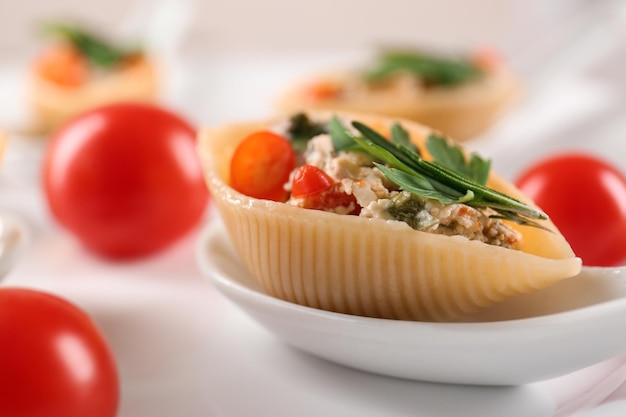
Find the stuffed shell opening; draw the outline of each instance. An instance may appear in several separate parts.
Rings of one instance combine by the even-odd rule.
[[[537,220],[537,228],[502,219],[501,223],[521,238],[519,242],[511,246],[488,243],[461,235],[440,234],[417,230],[406,222],[382,217],[363,217],[353,213],[303,208],[297,204],[251,197],[232,188],[233,157],[244,139],[258,131],[283,132],[286,118],[261,122],[235,124],[201,131],[199,141],[199,150],[205,170],[207,183],[234,245],[250,273],[270,295],[302,305],[344,313],[392,319],[434,321],[461,320],[483,308],[513,296],[546,287],[558,281],[576,275],[582,264],[574,255],[568,243],[549,220]],[[358,120],[386,137],[399,122],[426,161],[433,159],[425,144],[433,130],[414,122],[362,114],[308,112],[306,116],[312,121],[323,123],[335,117],[347,124]],[[487,187],[534,207],[532,203],[511,184],[494,173],[489,173]]]

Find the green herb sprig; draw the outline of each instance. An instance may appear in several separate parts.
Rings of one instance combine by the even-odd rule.
[[[375,82],[383,80],[399,72],[407,72],[413,74],[421,79],[426,86],[452,86],[465,83],[484,74],[479,68],[471,64],[468,60],[443,58],[417,52],[407,51],[389,51],[381,54],[373,64],[372,67],[365,72],[365,79],[371,82]]]
[[[534,220],[544,220],[548,218],[544,212],[498,191],[488,188],[486,184],[490,167],[490,161],[485,161],[474,153],[467,162],[461,148],[450,143],[443,137],[436,135],[430,135],[427,141],[427,147],[433,156],[434,162],[427,161],[421,157],[419,149],[410,142],[408,133],[397,123],[392,127],[390,141],[364,124],[354,121],[352,125],[360,135],[355,134],[334,117],[330,123],[330,134],[336,151],[354,150],[366,153],[375,159],[374,165],[390,180],[404,190],[424,198],[437,200],[444,204],[462,203],[477,208],[489,208],[498,213],[491,217],[505,219],[519,224],[547,229]]]
[[[482,186],[486,185],[491,167],[491,161],[482,159],[477,153],[471,153],[469,161],[467,161],[465,155],[460,147],[451,145],[445,137],[431,134],[426,142],[426,146],[435,161],[441,165],[449,168],[475,181]]]
[[[96,67],[105,69],[114,66],[122,60],[138,53],[139,51],[120,48],[92,34],[77,26],[64,23],[50,23],[43,26],[43,33],[47,36],[60,38],[70,43],[92,64]]]

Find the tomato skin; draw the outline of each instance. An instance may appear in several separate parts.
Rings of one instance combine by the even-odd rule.
[[[54,217],[94,252],[112,259],[122,259],[149,255],[165,248],[187,233],[200,221],[208,202],[208,194],[199,160],[195,150],[195,131],[186,121],[166,110],[147,104],[115,104],[96,109],[77,117],[54,135],[46,151],[43,164],[43,182],[48,204]]]
[[[552,220],[568,241],[577,255],[582,258],[584,264],[590,266],[612,266],[622,264],[626,259],[626,179],[620,171],[599,158],[584,154],[568,153],[547,158],[530,167],[522,173],[516,182],[517,186],[550,216]]]
[[[286,201],[288,194],[283,185],[288,182],[291,171],[295,168],[296,160],[295,153],[289,140],[270,131],[260,131],[249,134],[237,147],[230,162],[230,184],[233,188],[241,193],[251,197],[282,202]]]
[[[15,288],[1,288],[0,296],[0,416],[38,417],[115,417],[119,402],[119,381],[115,362],[105,339],[96,326],[84,312],[61,298],[39,291]]]
[[[295,173],[292,182],[292,197],[298,198],[322,192],[328,189],[333,185],[334,181],[331,177],[322,170],[312,165],[305,164],[299,167]]]

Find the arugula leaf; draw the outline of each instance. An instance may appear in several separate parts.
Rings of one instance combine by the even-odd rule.
[[[119,48],[109,43],[75,25],[60,23],[48,23],[43,28],[43,32],[47,35],[61,38],[69,42],[84,55],[86,59],[96,67],[105,68],[109,68],[115,65],[124,59],[139,52]]]
[[[498,214],[493,217],[509,220],[522,225],[545,228],[535,221],[547,219],[547,215],[540,210],[486,186],[477,180],[485,182],[488,176],[490,164],[477,156],[466,163],[464,155],[454,146],[443,145],[436,138],[434,148],[443,163],[426,161],[419,155],[419,151],[405,145],[404,134],[397,127],[395,136],[389,141],[372,129],[356,120],[351,124],[362,136],[353,135],[336,117],[331,123],[331,134],[334,143],[344,144],[350,142],[350,147],[359,146],[359,150],[372,156],[378,161],[374,163],[388,179],[404,190],[424,198],[437,200],[445,204],[462,203],[479,208],[490,208]],[[459,173],[448,165],[460,167],[468,173]]]
[[[482,159],[478,154],[472,153],[468,162],[460,147],[449,142],[445,137],[434,134],[430,134],[427,140],[426,146],[436,163],[451,169],[475,181],[481,185],[486,185],[488,178],[491,165],[491,161]]]
[[[412,51],[388,51],[382,53],[374,63],[370,69],[365,72],[365,79],[371,82],[375,82],[383,80],[399,72],[408,72],[420,78],[426,86],[451,86],[465,83],[484,74],[479,68],[471,64],[468,60],[458,59],[449,59]]]

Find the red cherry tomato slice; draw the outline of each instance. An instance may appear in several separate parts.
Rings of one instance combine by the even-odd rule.
[[[564,154],[545,159],[530,167],[516,181],[517,186],[546,212],[568,241],[576,254],[582,258],[584,264],[590,266],[611,266],[621,264],[626,260],[626,178],[619,170],[602,160],[593,156],[581,154]]]
[[[112,353],[99,329],[83,311],[63,299],[39,291],[15,288],[1,288],[0,296],[0,416],[33,417],[37,416],[56,417],[114,417],[117,413],[119,398],[119,383],[116,365]]]
[[[283,186],[288,182],[291,171],[295,168],[296,160],[295,153],[289,140],[270,131],[261,131],[253,133],[247,137],[239,144],[234,153],[230,165],[230,185],[236,190],[248,196],[261,199],[265,199],[282,202],[286,201],[288,194]]]
[[[357,215],[361,212],[361,207],[358,203],[355,196],[347,193],[343,190],[340,183],[335,183],[329,188],[320,192],[302,197],[302,203],[301,207],[309,209],[325,211],[340,212],[343,214],[353,215]]]
[[[490,73],[495,72],[500,69],[504,66],[504,60],[502,56],[499,51],[494,48],[490,47],[483,47],[478,49],[472,54],[471,61],[474,65],[483,71]]]
[[[312,101],[321,101],[335,99],[341,94],[341,90],[340,86],[335,83],[322,81],[314,84],[309,85],[305,87],[304,94],[306,98]]]
[[[78,87],[82,85],[86,82],[89,75],[89,67],[85,58],[75,49],[69,46],[64,45],[52,47],[44,51],[35,63],[35,69],[39,75],[48,81],[63,87]]]
[[[322,192],[332,187],[334,180],[322,170],[312,165],[307,164],[298,168],[295,173],[292,182],[292,197],[298,198]]]

